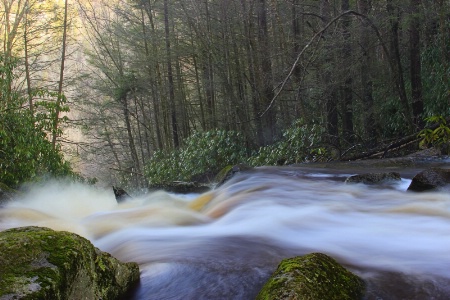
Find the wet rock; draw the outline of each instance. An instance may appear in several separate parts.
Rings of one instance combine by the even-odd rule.
[[[175,181],[173,182],[169,182],[169,183],[153,185],[148,188],[151,190],[163,190],[167,192],[177,193],[181,194],[196,193],[203,193],[208,191],[211,189],[209,186],[195,182],[191,182]]]
[[[123,189],[122,188],[113,186],[113,191],[117,202],[120,203],[129,199],[131,199],[131,196]]]
[[[217,175],[215,179],[215,182],[217,182],[216,187],[217,188],[221,186],[232,178],[237,174],[240,172],[247,171],[253,169],[253,168],[247,165],[243,164],[240,164],[232,166],[230,165],[222,169]]]
[[[58,231],[40,227],[21,227],[0,232],[0,299],[39,299],[66,300],[85,299],[89,300],[100,299],[120,299],[139,279],[139,269],[137,263],[123,263],[114,258],[110,254],[103,252],[96,248],[87,240],[73,233]]]
[[[388,172],[384,173],[371,173],[355,175],[351,176],[346,179],[345,183],[354,183],[375,184],[391,181],[397,181],[401,180],[401,177],[399,173],[395,172]]]
[[[307,255],[283,260],[279,265],[275,272],[262,288],[256,299],[259,300],[267,299],[274,300],[294,299],[311,300],[325,300],[362,299],[364,294],[365,286],[364,282],[358,277],[340,265],[333,259],[325,254],[317,253],[312,253]]]
[[[411,191],[420,192],[424,191],[441,190],[450,190],[450,169],[436,168],[431,168],[421,172],[414,176],[410,185],[407,190]]]

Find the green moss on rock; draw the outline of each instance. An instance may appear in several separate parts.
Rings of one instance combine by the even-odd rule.
[[[139,269],[137,263],[123,263],[114,258],[110,254],[103,252],[96,248],[86,239],[73,233],[52,230],[48,228],[36,227],[21,227],[0,232],[0,299],[117,299],[133,286],[139,279]]]
[[[358,277],[340,265],[333,259],[325,254],[317,253],[312,253],[307,255],[283,260],[279,265],[277,269],[271,277],[266,283],[258,295],[256,300],[280,300],[284,299],[321,300],[325,299],[329,300],[362,299],[364,292],[364,282]]]

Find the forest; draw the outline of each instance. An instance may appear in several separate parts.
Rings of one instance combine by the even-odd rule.
[[[229,164],[276,165],[367,157],[407,138],[413,147],[448,144],[450,137],[448,121],[450,113],[450,2],[440,0],[93,0],[2,0],[0,14],[0,77],[0,183],[10,187],[52,176],[70,176],[78,179],[141,189],[151,184],[179,180],[204,180]]]

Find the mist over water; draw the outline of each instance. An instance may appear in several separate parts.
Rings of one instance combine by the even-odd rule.
[[[254,173],[240,175],[220,188],[205,194],[185,198],[163,192],[151,193],[120,204],[116,203],[112,192],[72,183],[52,183],[33,189],[19,200],[0,208],[0,230],[15,227],[34,225],[75,232],[91,240],[94,245],[122,260],[139,262],[141,270],[141,283],[129,299],[253,299],[281,259],[314,252],[326,253],[363,278],[368,286],[367,299],[450,299],[450,195],[445,193],[428,193],[418,194],[405,192],[409,180],[404,180],[399,184],[378,188],[361,185],[345,185],[342,180],[347,174],[336,175],[299,173],[286,169],[268,169]]]

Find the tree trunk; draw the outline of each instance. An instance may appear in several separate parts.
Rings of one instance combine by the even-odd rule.
[[[4,18],[4,24],[0,28],[4,26],[3,48],[4,64],[5,66],[10,65],[13,61],[14,52],[13,49],[15,42],[16,36],[18,32],[19,25],[20,25],[26,10],[24,6],[20,5],[20,1],[14,8],[13,3],[14,1],[3,0],[3,9],[2,14]],[[5,103],[5,107],[7,107],[11,104],[12,98],[11,99],[12,85],[13,83],[12,78],[7,78],[7,87],[6,95],[3,95],[3,100]],[[15,8],[15,11],[12,9]]]
[[[175,102],[175,93],[174,89],[175,89],[173,77],[172,62],[171,47],[170,40],[169,17],[168,4],[168,0],[164,0],[164,16],[165,38],[166,53],[167,59],[167,71],[168,83],[169,95],[170,111],[172,130],[173,144],[174,148],[178,148],[179,144],[178,127]]]
[[[67,27],[68,2],[68,0],[65,0],[64,10],[63,31],[63,35],[61,57],[60,74],[58,86],[58,91],[55,109],[55,113],[53,121],[52,136],[52,146],[54,150],[56,147],[56,142],[58,134],[59,122],[60,107],[63,101],[63,85],[66,51]]]
[[[362,59],[360,67],[360,74],[362,89],[362,98],[364,110],[362,115],[366,140],[367,140],[367,147],[372,148],[376,145],[377,139],[374,109],[373,90],[372,92],[373,85],[371,73],[373,57],[373,51],[370,46],[369,36],[370,30],[368,22],[364,19],[362,22],[360,33],[360,42],[362,50]],[[368,16],[371,9],[370,4],[370,0],[358,0],[359,12],[365,16]]]
[[[274,104],[269,110],[265,108],[269,107],[274,96],[272,70],[272,63],[270,57],[269,36],[267,23],[266,0],[259,0],[258,13],[258,35],[260,50],[260,68],[261,72],[260,77],[261,77],[260,88],[259,88],[262,107],[265,112],[261,117],[262,119],[262,133],[263,139],[262,144],[266,145],[268,144],[272,144],[277,135],[277,128],[276,119],[277,109]]]
[[[423,127],[424,123],[422,118],[423,110],[422,84],[421,71],[421,61],[420,28],[420,23],[418,14],[420,13],[421,0],[411,0],[411,9],[410,32],[410,67],[411,93],[413,116],[414,123],[417,128],[420,129]]]
[[[263,140],[262,131],[263,133],[261,118],[258,117],[261,112],[260,104],[258,100],[256,86],[255,87],[256,79],[256,68],[255,57],[253,49],[255,49],[255,44],[252,36],[253,28],[252,23],[250,19],[251,12],[249,12],[246,2],[246,0],[241,0],[241,5],[244,16],[243,21],[244,32],[246,39],[245,47],[248,73],[249,91],[249,97],[251,98],[252,114],[253,114],[256,137],[256,145],[263,145]]]
[[[406,91],[403,74],[403,68],[401,60],[399,41],[399,31],[400,15],[399,8],[394,7],[393,0],[386,0],[386,8],[389,14],[390,18],[390,26],[391,24],[390,33],[390,44],[391,52],[390,56],[392,60],[394,82],[399,96],[402,113],[408,128],[411,131],[413,127],[412,116],[410,107]]]
[[[29,6],[28,8],[29,3],[28,0],[27,0],[25,4],[24,26],[24,58],[25,70],[25,74],[27,89],[29,108],[31,115],[34,115],[33,101],[31,84],[30,69],[29,63],[28,44],[28,18]]]
[[[448,70],[450,66],[450,51],[448,51],[448,45],[450,42],[450,34],[448,28],[448,9],[447,7],[447,14],[444,2],[447,0],[438,0],[439,8],[439,19],[440,37],[440,44],[442,59],[441,57],[441,62],[444,66],[444,70]],[[445,71],[443,81],[446,86],[450,86],[450,77],[448,72]],[[447,97],[448,107],[450,107],[450,92],[448,91],[446,92]],[[448,1],[447,6],[448,8]]]
[[[200,120],[201,128],[205,131],[207,127],[205,115],[205,111],[203,103],[203,95],[200,80],[199,71],[196,57],[194,54],[193,59],[193,63],[195,74],[195,79],[197,91],[199,107],[200,109]]]
[[[135,170],[133,170],[136,185],[139,186],[139,180],[136,174],[141,174],[141,170],[138,156],[134,140],[131,126],[130,113],[128,106],[128,104],[127,91],[125,90],[119,99],[123,107],[123,111],[125,122],[128,138],[128,143],[130,150],[131,156]]]
[[[334,63],[331,58],[329,54],[331,51],[331,45],[327,44],[324,49],[329,53],[325,59],[325,63],[328,65],[333,65],[333,67],[329,66],[326,69],[322,74],[322,80],[325,84],[323,96],[323,100],[325,101],[326,110],[327,126],[328,143],[337,148],[338,149],[340,148],[340,144],[338,122],[338,106],[336,86],[332,82],[332,69],[335,68]],[[331,18],[331,13],[332,7],[328,0],[323,0],[321,4],[321,13],[323,17],[324,24],[328,23]]]
[[[293,73],[293,81],[295,85],[292,90],[297,90],[296,95],[295,107],[295,111],[294,118],[303,118],[307,124],[308,120],[308,114],[305,107],[304,102],[304,96],[302,92],[302,75],[301,64],[299,63],[295,65]],[[300,51],[301,29],[300,23],[303,18],[302,14],[301,14],[299,5],[300,1],[298,0],[292,0],[292,19],[293,41],[293,54],[292,56],[294,60]]]
[[[153,79],[154,83],[152,90],[152,94],[153,102],[152,100],[154,121],[156,134],[157,149],[163,149],[165,146],[163,140],[163,136],[161,127],[165,127],[160,120],[161,110],[160,104],[161,84],[162,79],[160,67],[158,62],[153,62],[154,66],[150,63],[151,59],[149,48],[147,43],[147,39],[145,39],[146,53],[147,60],[149,61],[148,74]],[[152,34],[156,35],[156,31],[155,26],[153,19],[152,8],[150,0],[145,2],[144,3],[144,7],[150,22],[151,32]],[[158,56],[158,49],[153,41],[152,46],[153,55]],[[143,22],[143,29],[145,33],[145,25]]]
[[[211,54],[210,49],[204,48],[202,51],[203,61],[204,61],[202,66],[204,86],[206,102],[206,110],[207,116],[206,121],[207,128],[208,130],[217,127],[216,106],[216,99],[214,81],[215,80],[214,75],[213,63]],[[211,38],[211,34],[210,15],[208,1],[204,0],[203,3],[205,11],[206,28],[206,32],[205,34],[209,37],[208,40]],[[209,47],[209,42],[205,44]]]
[[[342,90],[344,112],[343,117],[343,129],[344,137],[347,142],[351,144],[354,142],[353,113],[353,92],[352,88],[353,78],[348,66],[351,66],[351,54],[352,48],[350,44],[350,25],[351,20],[349,15],[342,16],[342,33],[344,38],[342,51],[345,74],[344,77],[345,78],[344,83]],[[342,0],[341,5],[341,9],[343,13],[350,10],[349,0]]]

